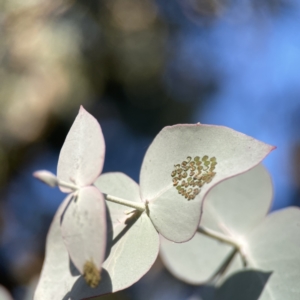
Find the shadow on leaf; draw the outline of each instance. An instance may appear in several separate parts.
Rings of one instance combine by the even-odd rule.
[[[74,200],[75,203],[77,199],[77,195],[73,193],[73,194],[70,195],[68,202],[65,207],[60,217],[60,223],[61,227],[64,219],[64,216],[68,208]]]
[[[80,272],[79,271],[73,263],[70,257],[69,258],[69,266],[70,274],[73,276],[79,276],[80,274]]]
[[[130,216],[126,219],[125,224],[126,226],[118,234],[114,239],[113,236],[113,226],[108,207],[106,205],[107,225],[107,240],[106,245],[105,260],[109,257],[112,247],[119,241],[120,241],[129,230],[139,218],[140,217],[142,213],[138,211],[136,211]]]
[[[268,281],[272,273],[273,272],[265,272],[253,270],[245,270],[247,271],[242,271],[234,274],[227,279],[216,291],[215,300],[258,300],[263,291],[266,287]]]
[[[108,207],[106,202],[106,221],[107,231],[106,242],[106,246],[105,257],[104,259],[105,261],[110,254],[112,241],[113,241],[113,226],[110,213]]]
[[[112,292],[112,282],[110,276],[106,270],[102,268],[101,275],[101,280],[99,284],[96,288],[92,288],[87,285],[83,276],[81,276],[77,279],[72,288],[71,291],[66,294],[62,300],[68,300],[70,299],[75,300],[79,300],[97,296],[100,295],[108,294]]]
[[[111,242],[110,247],[113,247],[117,242],[121,240],[121,239],[129,230],[135,223],[138,220],[142,213],[138,211],[135,211],[132,215],[127,218],[125,222],[126,225],[122,230]]]

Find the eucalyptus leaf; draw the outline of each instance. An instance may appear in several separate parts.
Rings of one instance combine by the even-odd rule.
[[[239,241],[240,237],[252,230],[256,225],[263,220],[270,207],[273,194],[272,188],[272,184],[268,171],[261,165],[259,165],[247,172],[222,182],[210,190],[205,201],[201,225],[214,230]],[[191,284],[202,284],[210,280],[233,250],[233,246],[215,240],[200,233],[196,233],[196,235],[189,241],[185,243],[174,243],[163,238],[161,240],[161,256],[168,269],[177,277],[182,280]],[[242,262],[237,262],[239,267]]]
[[[111,217],[113,234],[112,235],[110,253],[103,266],[111,276],[112,280],[113,291],[121,290],[131,285],[137,281],[148,271],[155,261],[157,257],[159,249],[159,236],[147,214],[131,210],[124,206],[111,202],[107,202],[109,213]],[[137,202],[141,202],[139,194],[139,186],[130,178],[124,174],[115,172],[117,173],[110,173],[102,174],[95,183],[98,188],[105,193]],[[131,213],[128,211],[134,211]]]
[[[103,193],[111,195],[125,199],[130,201],[142,203],[141,202],[139,185],[133,180],[129,177],[123,173],[117,172],[110,172],[112,173],[101,174],[101,176],[95,181],[94,185]],[[129,216],[124,213],[126,212],[133,211],[133,209],[123,205],[107,201],[106,202],[109,209],[110,215],[111,220],[114,225],[124,224],[125,219]]]
[[[124,289],[139,280],[150,268],[153,264],[158,254],[159,246],[159,237],[151,221],[145,213],[127,213],[128,208],[114,203],[107,203],[108,214],[107,217],[108,223],[107,240],[108,244],[106,254],[106,258],[102,266],[100,284],[95,288],[89,287],[77,269],[70,260],[61,235],[60,223],[63,215],[70,200],[71,194],[61,205],[56,214],[53,221],[48,234],[46,248],[46,255],[44,265],[35,295],[34,300],[50,300],[54,299],[65,300],[69,299],[76,300],[89,298],[102,295]],[[108,173],[100,176],[95,184],[105,193],[115,192],[113,194],[120,197],[122,196],[134,201],[140,201],[138,185],[128,177],[121,173]]]
[[[57,170],[57,176],[59,180],[76,185],[80,187],[87,186],[93,183],[102,171],[104,161],[105,149],[105,144],[101,128],[96,119],[91,115],[81,106],[78,114],[68,134],[60,152]],[[65,187],[60,187],[61,191],[66,192],[71,192],[71,190]]]
[[[300,297],[300,287],[299,283],[300,273],[300,257],[299,253],[300,245],[300,209],[296,207],[290,207],[272,213],[265,218],[247,237],[244,250],[248,261],[248,267],[254,271],[252,275],[253,278],[251,282],[245,278],[244,274],[245,270],[234,265],[222,279],[223,283],[219,288],[217,294],[217,300],[232,299],[267,300],[298,300]],[[247,297],[244,299],[244,294],[242,289],[238,288],[241,284],[248,290]],[[261,276],[263,271],[266,276]],[[252,282],[256,282],[255,286]],[[234,285],[237,289],[233,289]]]
[[[105,201],[102,195],[97,188],[90,186],[79,190],[77,194],[72,197],[68,205],[61,218],[61,225],[62,235],[68,252],[74,264],[82,275],[85,273],[85,268],[93,265],[99,273],[104,259],[106,246],[106,210]]]
[[[44,263],[34,297],[34,300],[38,300],[69,299],[65,297],[72,286],[80,275],[79,271],[77,276],[71,274],[70,267],[70,259],[61,235],[61,216],[72,197],[72,195],[68,195],[59,207],[52,222],[47,236],[46,245],[46,250]]]
[[[296,300],[300,299],[300,287],[299,283],[300,275],[300,209],[297,207],[290,207],[272,213],[249,234],[247,240],[248,245],[245,252],[249,260],[249,265],[257,269],[272,272],[269,280],[259,299],[262,300],[279,300],[283,299],[288,300]]]
[[[148,203],[151,219],[156,228],[165,238],[177,242],[183,242],[192,238],[195,233],[200,221],[203,200],[210,189],[218,183],[226,179],[245,172],[260,163],[274,147],[270,146],[243,134],[225,127],[196,124],[197,125],[177,125],[164,128],[156,137],[150,146],[144,158],[140,176],[141,195],[143,201]],[[193,176],[198,176],[199,180],[195,181]],[[191,180],[196,184],[191,186]]]

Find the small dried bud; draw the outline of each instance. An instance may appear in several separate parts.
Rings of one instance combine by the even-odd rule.
[[[42,171],[37,171],[33,173],[33,176],[51,187],[55,187],[58,186],[58,180],[54,174],[50,172],[45,170],[40,170]]]
[[[84,266],[84,273],[83,275],[86,282],[89,286],[93,288],[97,287],[101,279],[100,273],[93,262],[91,261],[86,261],[85,265]]]

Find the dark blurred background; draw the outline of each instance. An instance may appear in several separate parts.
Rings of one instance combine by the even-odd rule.
[[[151,141],[164,126],[179,123],[202,123],[226,125],[278,147],[264,162],[273,177],[275,192],[273,210],[289,205],[300,205],[300,1],[293,0],[99,0],[0,0],[0,254],[0,283],[8,289],[16,300],[29,300],[43,263],[46,233],[53,216],[64,195],[57,190],[52,189],[33,179],[32,172],[38,169],[46,169],[55,173],[59,151],[81,104],[100,121],[106,141],[107,149],[104,171],[122,171],[138,181],[142,159]],[[139,283],[124,291],[101,299],[164,300],[201,300],[201,289],[186,285],[176,280],[166,271],[158,260],[152,269]]]

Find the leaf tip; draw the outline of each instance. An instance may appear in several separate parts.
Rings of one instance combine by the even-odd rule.
[[[271,144],[266,144],[267,146],[268,151],[266,155],[265,156],[269,155],[271,152],[277,149],[277,146],[269,145]]]
[[[83,106],[81,104],[80,106],[79,113],[83,113],[87,112]]]
[[[92,260],[88,261],[85,262],[84,268],[83,275],[86,282],[90,287],[95,288],[97,287],[101,279],[100,272]]]

